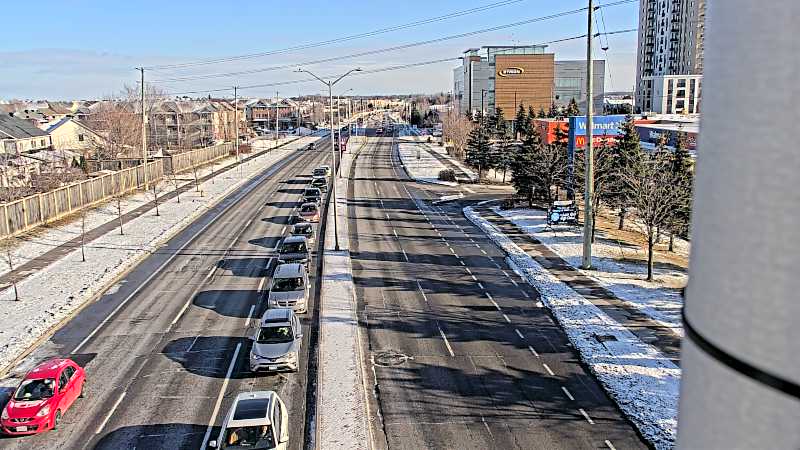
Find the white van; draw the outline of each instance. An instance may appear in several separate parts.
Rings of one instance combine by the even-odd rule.
[[[291,308],[297,313],[306,313],[310,289],[308,273],[304,265],[299,263],[287,263],[285,264],[279,264],[276,268],[270,283],[268,298],[268,308]]]

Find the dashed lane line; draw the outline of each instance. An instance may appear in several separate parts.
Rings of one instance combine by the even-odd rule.
[[[570,392],[571,391],[568,391],[566,387],[562,386],[561,388],[562,390],[565,394],[571,401],[575,401],[575,399]]]
[[[507,323],[511,323],[511,321],[509,317],[504,313],[502,315],[504,319]]]
[[[454,357],[455,355],[445,334],[437,321],[437,327],[439,332],[443,339],[447,349],[451,357]]]
[[[551,368],[545,363],[542,364],[546,371],[547,371],[549,375],[553,376],[555,375]]]
[[[579,411],[589,423],[589,424],[593,424],[595,423],[591,418],[586,412],[583,408],[579,408]]]
[[[126,391],[123,391],[107,414],[102,422],[96,430],[95,434],[100,434],[118,407],[126,396]]]
[[[478,282],[478,287],[482,290],[484,290],[484,285],[483,287],[482,283]],[[473,278],[475,278],[474,275]],[[477,279],[474,280],[477,281]]]
[[[237,343],[233,356],[230,363],[224,380],[220,390],[214,407],[200,448],[207,448],[207,444],[209,439],[218,413],[221,406],[224,395],[228,385],[241,348],[242,343]]]
[[[522,339],[523,339],[524,341],[525,337],[521,332],[520,330],[515,328],[515,331],[518,336]]]
[[[613,444],[609,440],[605,440],[604,442],[605,444],[609,449],[610,450],[616,450],[616,449]]]
[[[531,353],[536,357],[539,358],[540,356],[535,350],[532,346],[529,345],[528,348]]]

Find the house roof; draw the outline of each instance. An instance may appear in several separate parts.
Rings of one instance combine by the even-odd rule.
[[[0,114],[0,135],[5,135],[14,139],[24,139],[32,137],[47,136],[48,134],[38,128],[27,120],[23,120],[6,114]]]
[[[65,117],[61,119],[49,125],[50,126],[46,129],[46,133],[50,134],[55,130],[65,124],[71,121],[81,127],[91,132],[95,132],[87,125],[83,121],[70,117]]]

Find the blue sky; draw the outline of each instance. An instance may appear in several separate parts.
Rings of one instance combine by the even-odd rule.
[[[408,0],[404,2],[381,0],[324,0],[268,1],[146,0],[133,2],[76,0],[69,1],[9,1],[4,7],[4,39],[0,44],[0,99],[16,98],[47,99],[96,98],[113,95],[137,80],[136,66],[174,63],[267,51],[379,29],[495,3],[501,0]],[[243,76],[173,83],[155,81],[171,77],[247,70],[340,56],[482,29],[583,7],[587,0],[525,0],[479,13],[338,44],[231,63],[147,73],[165,92],[180,92],[277,82],[305,78],[289,70],[279,70]],[[355,66],[371,69],[459,56],[464,49],[484,45],[526,44],[537,43],[585,33],[585,12],[546,21],[400,51],[303,67],[325,74],[336,74]],[[437,92],[451,90],[453,61],[426,66],[351,78],[342,82],[339,88],[357,94]],[[608,37],[609,51],[596,50],[595,57],[607,60],[606,90],[632,90],[635,73],[636,33]],[[598,23],[608,31],[636,28],[638,0],[627,4],[606,8]],[[243,96],[274,95],[277,88],[282,96],[322,92],[322,84],[307,83],[288,86],[243,90]],[[557,59],[585,59],[585,40],[550,45]],[[612,0],[596,0],[599,5]]]

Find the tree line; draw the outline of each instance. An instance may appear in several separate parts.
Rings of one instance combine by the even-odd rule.
[[[600,207],[615,211],[618,217],[618,228],[623,229],[626,218],[631,217],[642,231],[647,243],[647,280],[653,280],[653,248],[661,234],[669,235],[669,251],[673,250],[673,236],[688,236],[691,211],[693,175],[693,161],[684,138],[679,136],[673,149],[669,149],[665,135],[653,151],[642,149],[633,117],[629,115],[621,125],[621,135],[615,139],[600,139],[594,147],[594,192],[592,213],[595,218]],[[568,153],[568,130],[557,125],[553,142],[547,143],[542,140],[542,130],[537,129],[533,119],[544,116],[559,117],[551,114],[576,115],[577,105],[573,101],[562,111],[535,112],[532,106],[526,110],[520,105],[513,121],[505,121],[502,109],[489,116],[478,116],[465,145],[465,162],[476,169],[480,178],[489,169],[511,170],[510,180],[518,196],[527,200],[530,207],[537,199],[549,206],[556,199],[582,197],[584,188],[585,148],[576,149],[571,159]],[[592,229],[592,241],[596,232]]]

